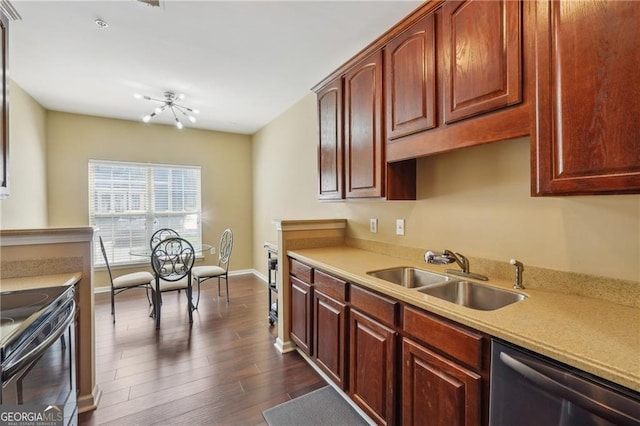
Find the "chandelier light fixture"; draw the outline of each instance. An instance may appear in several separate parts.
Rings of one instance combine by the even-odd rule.
[[[184,126],[180,120],[179,115],[185,116],[190,122],[195,123],[196,119],[193,114],[199,114],[199,111],[177,103],[179,101],[184,100],[184,94],[177,95],[173,92],[167,90],[164,94],[164,99],[153,98],[145,95],[135,94],[134,97],[160,103],[160,105],[155,108],[153,112],[143,117],[142,121],[148,123],[152,118],[166,110],[170,110],[174,118],[176,127],[181,130]]]

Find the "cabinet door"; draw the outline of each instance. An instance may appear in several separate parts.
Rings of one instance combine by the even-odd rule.
[[[312,286],[296,278],[290,276],[291,324],[290,337],[306,354],[311,355],[312,351]]]
[[[390,42],[385,48],[385,79],[387,138],[392,139],[436,127],[436,108],[435,25],[435,14],[431,13]]]
[[[315,357],[316,363],[340,388],[345,389],[346,383],[345,376],[346,372],[345,359],[345,349],[346,337],[345,333],[346,321],[346,305],[329,297],[318,291],[314,291]]]
[[[384,196],[384,169],[385,163],[383,147],[382,108],[382,52],[376,52],[359,63],[347,72],[345,76],[345,172],[346,198],[368,197],[379,197]]]
[[[367,316],[352,309],[350,316],[350,377],[349,392],[354,401],[371,417],[379,424],[395,424],[395,394],[396,332]]]
[[[532,194],[537,195],[619,193],[640,193],[640,95],[640,74],[637,69],[640,62],[640,8],[636,1],[611,1],[607,2],[584,0],[580,1],[537,1],[533,3],[537,25],[535,35],[535,62],[537,67],[533,89],[537,103],[532,152]]]
[[[403,408],[403,425],[456,426],[481,425],[481,384],[482,380],[480,376],[437,354],[405,338],[403,342],[402,392]]]
[[[444,122],[448,123],[489,112],[510,105],[522,102],[521,17],[521,2],[509,0],[486,1],[478,0],[452,1],[445,2],[442,9],[443,23],[442,46],[444,66]]]
[[[342,112],[342,79],[338,78],[324,87],[317,95],[319,128],[318,160],[319,176],[319,199],[342,199],[344,195],[343,171]]]

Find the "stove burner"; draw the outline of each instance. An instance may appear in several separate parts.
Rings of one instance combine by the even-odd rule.
[[[6,314],[11,310],[19,308],[22,309],[37,305],[42,305],[49,297],[49,295],[45,293],[17,293],[4,294],[0,300],[0,309]]]

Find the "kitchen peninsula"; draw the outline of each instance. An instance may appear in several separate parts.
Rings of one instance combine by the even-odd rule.
[[[76,284],[76,297],[79,307],[77,322],[77,367],[78,413],[92,410],[97,407],[101,394],[96,382],[95,371],[94,324],[94,305],[92,275],[92,247],[93,229],[89,227],[81,228],[60,228],[13,230],[0,230],[0,247],[2,251],[2,258],[0,264],[0,290],[7,291]]]
[[[570,365],[640,393],[640,296],[638,283],[526,267],[524,281],[526,289],[520,291],[529,297],[525,300],[494,311],[479,311],[455,305],[367,275],[367,271],[399,266],[411,266],[442,273],[445,267],[426,264],[420,260],[424,250],[378,244],[373,242],[345,238],[346,221],[337,220],[317,221],[278,221],[281,272],[279,284],[284,301],[280,304],[278,348],[290,351],[295,345],[289,340],[290,314],[288,310],[290,294],[286,284],[289,274],[289,257],[342,279],[488,334],[505,340]],[[490,275],[489,285],[511,289],[513,269],[507,262],[495,262],[479,259],[471,259],[472,271]]]

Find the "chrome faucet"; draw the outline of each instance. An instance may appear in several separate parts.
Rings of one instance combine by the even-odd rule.
[[[514,289],[525,289],[524,285],[522,283],[522,278],[524,266],[521,262],[515,259],[511,259],[510,264],[515,266],[515,278],[513,286]]]
[[[450,251],[445,249],[443,253],[446,256],[452,258],[460,267],[463,273],[469,273],[469,262],[467,258],[461,254],[459,253],[454,253]]]
[[[425,262],[432,264],[445,264],[456,263],[461,267],[461,271],[446,269],[444,272],[465,277],[473,278],[485,281],[489,279],[485,276],[469,272],[469,262],[466,257],[459,253],[455,253],[446,249],[441,252],[427,251],[424,256]]]

